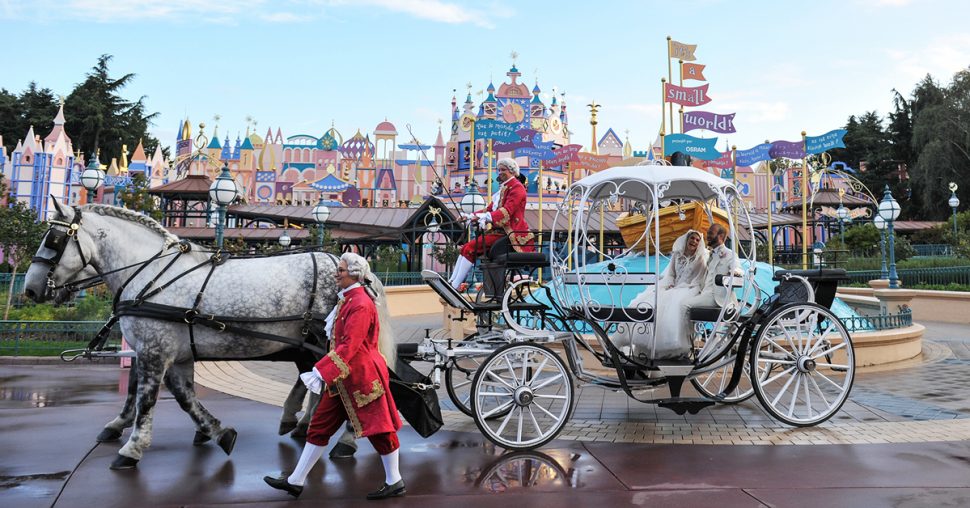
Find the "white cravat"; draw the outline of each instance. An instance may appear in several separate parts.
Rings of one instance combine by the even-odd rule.
[[[339,311],[341,305],[345,298],[345,294],[355,288],[361,287],[361,283],[355,283],[338,292],[338,302],[325,319],[325,332],[328,338],[332,338],[332,334],[334,323]]]

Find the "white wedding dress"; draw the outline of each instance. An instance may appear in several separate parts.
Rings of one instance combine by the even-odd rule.
[[[644,355],[650,358],[660,359],[681,357],[689,353],[691,345],[688,335],[686,316],[680,310],[685,300],[699,294],[705,278],[708,254],[702,239],[692,257],[684,254],[690,230],[675,241],[668,265],[664,271],[656,287],[651,287],[640,293],[631,302],[631,307],[642,305],[655,309],[653,332],[657,342],[653,343],[650,326],[634,323],[627,327],[623,327],[611,338],[616,346],[634,356]]]

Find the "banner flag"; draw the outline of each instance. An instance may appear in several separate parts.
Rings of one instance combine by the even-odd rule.
[[[681,69],[681,75],[684,80],[690,80],[707,81],[702,72],[706,65],[683,62]]]
[[[684,132],[688,132],[694,129],[704,129],[719,133],[732,133],[736,132],[733,122],[736,113],[726,114],[719,114],[701,111],[684,112],[683,118]]]
[[[521,129],[515,132],[515,138],[508,142],[497,143],[493,144],[493,151],[499,153],[510,152],[522,148],[534,148],[535,145],[533,140],[538,132],[531,129]]]
[[[713,167],[721,169],[732,169],[734,164],[732,160],[730,151],[721,152],[719,158],[711,160],[703,164],[708,167]]]
[[[521,137],[516,131],[519,124],[511,124],[496,120],[487,119],[477,121],[474,125],[475,127],[475,135],[476,139],[490,139],[497,142],[510,143],[520,141]]]
[[[570,162],[579,162],[578,152],[582,145],[578,144],[569,144],[571,145],[566,145],[554,151],[554,156],[545,162],[545,167],[557,167]]]
[[[806,148],[805,152],[809,154],[814,154],[821,153],[834,148],[845,148],[843,138],[847,132],[845,129],[836,129],[819,136],[806,136],[805,141]]]
[[[675,103],[683,106],[694,107],[709,103],[712,100],[706,95],[710,84],[706,84],[698,87],[682,87],[665,82],[664,87],[666,102],[671,103]]]
[[[678,133],[667,135],[664,140],[664,155],[669,156],[676,152],[681,152],[695,158],[705,160],[713,160],[721,157],[721,153],[715,147],[718,138],[699,138],[692,136]]]
[[[554,157],[554,152],[547,148],[524,147],[515,150],[514,152],[516,157],[520,157],[524,156],[534,158],[545,161]]]
[[[737,150],[735,154],[735,161],[738,166],[751,166],[758,162],[771,159],[770,150],[772,146],[770,143],[763,143],[746,150]]]
[[[804,158],[806,154],[804,150],[802,141],[793,142],[783,141],[776,141],[771,143],[769,154],[771,158],[782,158],[799,159]]]
[[[694,55],[697,45],[685,44],[671,40],[669,42],[669,58],[679,59],[685,61],[692,61],[696,60]]]
[[[582,168],[593,172],[605,169],[609,167],[609,155],[601,155],[584,152],[578,152],[579,166]]]

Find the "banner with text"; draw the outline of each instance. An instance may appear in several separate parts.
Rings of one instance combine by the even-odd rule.
[[[697,45],[686,44],[671,40],[670,39],[668,49],[668,56],[671,58],[687,61],[692,61],[696,60],[694,55]]]
[[[683,118],[684,132],[688,132],[695,129],[704,129],[719,133],[732,133],[736,132],[733,122],[736,113],[726,114],[719,114],[701,111],[692,111],[690,112],[685,112]]]
[[[770,143],[763,143],[746,150],[737,150],[735,154],[735,161],[738,166],[751,166],[758,162],[771,159],[770,150],[772,146]]]
[[[716,159],[710,160],[703,164],[707,167],[712,167],[722,169],[726,169],[733,168],[733,161],[731,155],[731,151],[727,151],[725,152],[721,152],[720,156]]]
[[[579,167],[592,171],[597,171],[605,169],[609,167],[609,155],[601,155],[584,152],[580,152],[577,154],[579,161]]]
[[[721,153],[715,147],[718,138],[699,138],[684,134],[670,134],[665,137],[664,142],[664,155],[669,156],[676,152],[681,152],[695,158],[705,160],[713,160],[721,157]]]
[[[806,136],[805,141],[806,153],[811,154],[821,153],[834,148],[845,148],[843,138],[847,132],[845,129],[835,129],[819,136]]]
[[[769,154],[771,158],[784,158],[797,159],[804,158],[806,154],[804,150],[802,141],[793,142],[783,141],[776,141],[771,143]]]
[[[582,145],[576,144],[569,144],[571,145],[566,145],[554,151],[553,157],[545,161],[544,165],[547,167],[556,167],[568,163],[580,161],[578,154]]]
[[[683,80],[688,80],[707,81],[703,74],[703,70],[707,65],[684,62],[681,66],[681,75]]]
[[[503,121],[488,119],[480,120],[475,123],[475,135],[476,139],[490,139],[497,142],[508,143],[518,142],[522,137],[516,132],[518,125],[506,123]]]
[[[706,84],[698,87],[684,87],[675,85],[668,83],[664,83],[664,94],[666,102],[679,104],[683,106],[692,107],[700,106],[711,102],[711,99],[706,95],[710,84]]]

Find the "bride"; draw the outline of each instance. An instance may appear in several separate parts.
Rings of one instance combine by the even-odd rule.
[[[669,258],[669,262],[656,287],[660,289],[655,301],[655,290],[652,286],[633,298],[631,308],[642,304],[653,309],[655,304],[663,309],[655,313],[655,324],[656,348],[653,358],[672,358],[684,356],[689,352],[691,344],[687,334],[686,316],[678,311],[683,301],[699,294],[704,281],[708,256],[701,233],[695,230],[690,230],[675,241]],[[614,340],[614,344],[633,355],[643,354],[650,355],[651,345],[649,330],[633,325],[632,330],[617,334]]]

